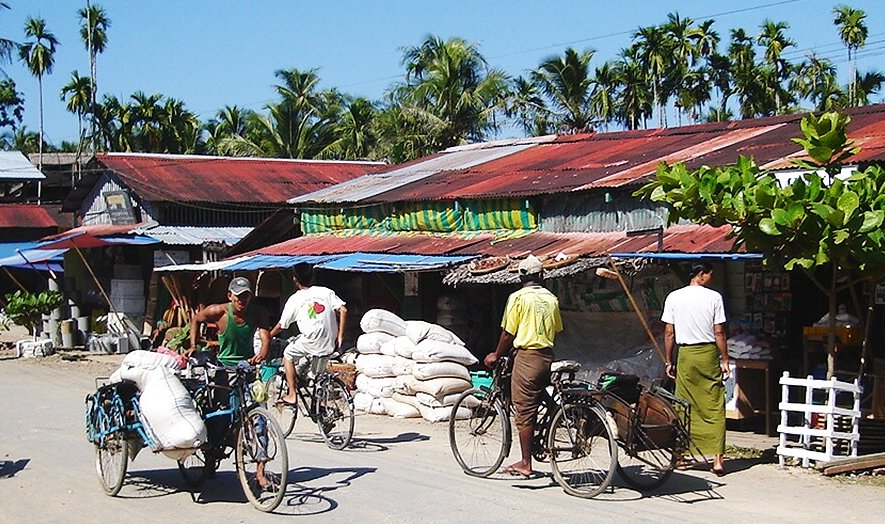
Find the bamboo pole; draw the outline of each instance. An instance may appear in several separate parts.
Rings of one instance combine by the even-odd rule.
[[[110,309],[117,320],[122,320],[122,317],[116,309],[108,295],[83,254],[81,250],[78,246],[74,245],[74,248],[80,257],[90,275],[93,279],[101,294],[108,304]],[[132,334],[129,326],[127,322],[123,321],[122,322],[125,332],[126,330],[127,337]],[[135,334],[136,341],[140,339],[140,334]]]
[[[28,292],[28,289],[19,282],[5,266],[3,266],[3,269],[9,277],[22,291],[27,292]]]
[[[617,278],[626,294],[630,303],[638,317],[662,362],[666,363],[666,359],[664,354],[652,332],[633,295],[626,284],[621,273],[614,262],[610,255],[606,255],[607,258],[612,270],[617,276]]]

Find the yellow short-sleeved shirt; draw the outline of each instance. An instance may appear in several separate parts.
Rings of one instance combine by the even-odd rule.
[[[562,324],[558,300],[554,294],[542,286],[532,286],[522,288],[509,296],[505,309],[501,327],[509,333],[515,336],[513,347],[520,349],[533,349],[552,348],[556,333],[562,330]]]

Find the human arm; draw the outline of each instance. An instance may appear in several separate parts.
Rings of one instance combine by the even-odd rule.
[[[278,322],[269,330],[270,337],[274,337],[279,334],[282,330],[282,328]]]
[[[673,350],[675,346],[675,332],[674,325],[669,323],[665,323],[664,330],[665,363],[667,376],[671,378],[675,378],[675,365],[673,362]]]
[[[728,353],[726,336],[724,324],[714,324],[714,333],[716,346],[720,353],[721,358],[720,365],[722,371],[723,379],[728,379],[730,374],[730,362]]]
[[[251,365],[256,365],[262,362],[266,359],[269,352],[271,337],[271,330],[266,328],[258,327],[258,333],[260,341],[260,349],[258,354],[247,360]]]
[[[190,356],[196,349],[199,332],[199,325],[206,323],[216,323],[221,319],[225,312],[226,304],[216,304],[207,306],[194,314],[191,319],[190,326],[190,334],[189,339],[190,345],[189,349],[185,352],[185,356]]]
[[[498,359],[510,350],[515,339],[514,335],[502,329],[502,331],[497,345],[495,351],[487,355],[484,359],[485,366],[489,368],[493,368]]]
[[[347,308],[342,304],[340,307],[336,309],[336,313],[338,316],[338,330],[336,342],[336,350],[340,349],[342,346],[346,329],[347,312]]]

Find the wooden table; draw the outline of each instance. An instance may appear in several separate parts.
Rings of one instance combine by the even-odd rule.
[[[759,359],[732,359],[736,368],[735,386],[734,393],[736,400],[736,409],[726,411],[726,417],[732,419],[743,419],[764,414],[766,435],[771,435],[770,368],[771,361]],[[757,388],[752,387],[753,377],[746,375],[743,370],[754,370],[762,372],[764,385],[764,394],[760,395]],[[764,398],[763,405],[759,407],[760,396]]]

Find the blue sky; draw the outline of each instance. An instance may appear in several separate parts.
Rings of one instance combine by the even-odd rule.
[[[261,110],[274,99],[275,70],[318,68],[322,88],[337,87],[341,92],[377,99],[402,75],[401,48],[417,45],[430,33],[444,38],[457,36],[477,44],[490,64],[514,76],[535,68],[544,58],[562,53],[567,47],[597,50],[592,65],[599,65],[629,45],[636,27],[663,23],[670,11],[698,21],[711,16],[717,20],[714,26],[726,42],[730,28],[742,27],[754,35],[765,17],[791,24],[787,34],[799,44],[789,57],[796,60],[811,49],[835,62],[843,82],[847,80],[846,52],[832,23],[831,8],[841,2],[866,11],[870,36],[857,64],[861,71],[880,67],[885,50],[885,0],[693,0],[537,1],[515,0],[394,0],[380,1],[186,0],[91,0],[105,8],[111,21],[107,50],[98,58],[98,94],[111,94],[124,99],[137,90],[183,99],[187,108],[204,121],[227,104]],[[76,116],[66,111],[58,93],[75,69],[88,76],[88,57],[80,38],[77,10],[86,5],[86,0],[6,0],[12,9],[0,11],[0,36],[22,42],[24,22],[28,16],[42,17],[60,42],[52,74],[44,78],[45,139],[52,143],[77,139]],[[37,82],[18,61],[1,66],[26,96],[25,126],[36,132],[39,127]]]

